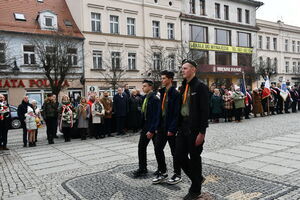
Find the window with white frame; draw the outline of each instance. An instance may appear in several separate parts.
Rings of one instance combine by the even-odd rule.
[[[195,14],[196,11],[195,6],[195,0],[189,0],[190,8],[190,12],[191,14]]]
[[[153,69],[156,70],[160,70],[161,66],[161,54],[159,53],[154,53],[153,56]]]
[[[48,28],[53,28],[53,17],[47,16],[45,16],[44,20],[45,18],[45,26]]]
[[[136,53],[128,53],[128,70],[136,70]]]
[[[102,69],[102,51],[96,50],[94,50],[93,53],[93,68],[96,69]]]
[[[292,41],[292,52],[296,52],[296,41]]]
[[[91,22],[92,32],[101,32],[101,14],[99,13],[93,13],[92,11],[91,16]]]
[[[297,62],[293,62],[293,73],[296,73],[297,71]]]
[[[258,41],[259,42],[258,47],[260,49],[262,49],[263,44],[263,40],[262,36],[259,36]]]
[[[278,69],[278,61],[276,57],[274,59],[274,64],[275,72],[279,72],[277,71]]]
[[[300,73],[300,61],[298,61],[298,73]]]
[[[229,6],[228,5],[224,5],[224,18],[225,20],[229,20]]]
[[[259,63],[260,67],[263,67],[264,64],[263,57],[259,57]]]
[[[175,38],[174,33],[174,24],[172,23],[168,23],[167,26],[168,35],[168,39],[174,39]]]
[[[110,33],[114,34],[118,34],[119,32],[119,18],[120,17],[116,16],[111,15],[110,18]]]
[[[152,23],[153,37],[155,38],[159,38],[160,36],[160,22],[158,21],[153,21]]]
[[[277,38],[273,38],[273,48],[276,52],[277,50]]]
[[[68,59],[68,64],[72,66],[77,66],[78,64],[78,60],[77,49],[75,48],[69,48],[67,49]]]
[[[46,49],[46,63],[49,65],[55,61],[55,55],[57,51],[57,48],[55,47],[47,46]]]
[[[6,47],[5,43],[0,43],[0,64],[4,64],[6,62],[5,53],[5,45]]]
[[[267,39],[266,44],[266,49],[269,50],[270,48],[270,37],[266,37],[266,41]]]
[[[215,18],[221,18],[220,11],[220,4],[216,3],[215,4]]]
[[[112,69],[120,69],[121,65],[120,54],[120,52],[113,52],[111,53],[112,65]]]
[[[248,24],[250,24],[250,11],[249,10],[245,10],[245,22]]]
[[[285,64],[285,69],[286,73],[289,73],[289,61],[286,61]]]
[[[241,8],[237,8],[237,18],[238,22],[242,22],[242,9]]]
[[[271,66],[271,61],[270,57],[267,57],[267,67],[270,68]]]
[[[206,15],[206,13],[205,8],[206,10],[205,0],[200,0],[200,15]]]
[[[130,35],[135,35],[136,34],[135,31],[136,33],[135,28],[135,18],[127,18],[127,34]]]
[[[289,42],[287,38],[285,41],[285,51],[287,52],[289,49],[289,43],[288,45]]]
[[[168,58],[168,67],[169,69],[167,70],[174,71],[175,71],[175,57],[172,53],[172,55],[169,55]]]
[[[36,64],[35,53],[35,47],[31,45],[24,45],[23,47],[24,63],[25,65]]]
[[[297,44],[297,52],[300,53],[300,41],[298,41]]]

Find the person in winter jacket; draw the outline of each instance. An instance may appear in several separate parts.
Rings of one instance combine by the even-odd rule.
[[[9,105],[5,100],[5,99],[4,95],[0,94],[0,150],[9,150],[7,147],[7,137],[10,121],[11,120],[10,109]]]
[[[24,97],[21,104],[19,105],[17,110],[18,116],[21,122],[21,124],[23,131],[23,147],[27,147],[27,130],[25,121],[25,117],[26,119],[25,115],[27,112],[28,107],[32,107],[30,103],[29,105],[29,100],[28,96],[24,96]]]
[[[29,147],[33,147],[36,146],[35,139],[35,132],[37,128],[37,125],[36,116],[33,110],[30,106],[28,106],[27,111],[27,113],[25,115],[25,119],[26,127],[28,134]]]
[[[62,101],[60,106],[58,110],[59,116],[59,127],[64,136],[65,142],[70,142],[71,140],[71,135],[73,126],[75,122],[75,119],[74,119],[76,116],[75,110],[73,106],[70,101],[69,97],[66,95],[65,94],[62,98]]]
[[[92,105],[91,109],[92,117],[92,123],[94,127],[93,130],[94,130],[94,134],[96,139],[103,138],[105,137],[105,134],[103,128],[104,120],[105,110],[103,105],[100,101],[100,98],[96,96],[95,101]]]

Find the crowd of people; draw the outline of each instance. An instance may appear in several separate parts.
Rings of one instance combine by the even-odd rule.
[[[215,123],[219,123],[221,118],[225,122],[233,122],[231,121],[240,122],[243,118],[249,120],[252,112],[254,118],[258,116],[264,117],[269,115],[273,115],[286,113],[290,113],[290,109],[294,113],[300,110],[300,86],[295,86],[287,87],[287,91],[285,92],[281,90],[281,83],[276,84],[272,84],[270,88],[269,87],[267,92],[265,86],[263,83],[260,88],[254,88],[251,92],[250,87],[245,88],[245,92],[242,92],[240,87],[234,85],[226,89],[225,84],[218,87],[214,84],[210,86],[209,96],[210,102],[209,109],[210,107],[210,121]]]

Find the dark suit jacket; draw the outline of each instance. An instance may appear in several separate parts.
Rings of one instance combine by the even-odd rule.
[[[144,113],[142,113],[143,129],[144,132],[149,132],[154,133],[157,131],[160,119],[160,101],[159,99],[154,92],[152,92],[149,97],[147,105],[146,117]],[[145,95],[143,98],[144,101],[145,97]]]

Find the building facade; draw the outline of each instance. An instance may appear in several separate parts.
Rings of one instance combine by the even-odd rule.
[[[257,25],[259,28],[257,43],[257,49],[258,65],[263,65],[275,71],[274,76],[270,76],[271,82],[278,83],[282,82],[284,79],[287,83],[287,85],[300,85],[300,27],[293,26],[285,24],[280,21],[276,22],[272,22],[263,20],[257,20]]]
[[[217,85],[222,84],[229,86],[233,83],[239,85],[239,81],[243,76],[244,72],[248,85],[252,85],[255,80],[254,75],[254,68],[252,63],[255,52],[256,39],[258,28],[256,24],[256,11],[262,4],[261,2],[250,0],[184,0],[183,3],[183,11],[181,15],[182,31],[182,42],[189,51],[195,61],[196,60],[199,66],[199,76],[206,84],[210,85],[216,83]]]
[[[181,26],[180,21],[181,1],[175,0],[133,0],[129,1],[123,0],[113,0],[109,1],[103,0],[67,0],[68,5],[76,22],[86,39],[84,47],[85,51],[85,79],[86,95],[92,92],[100,93],[113,87],[112,83],[116,83],[117,87],[127,83],[130,88],[141,88],[141,83],[144,78],[153,78],[156,72],[166,69],[170,69],[176,71],[178,64],[176,58],[178,48],[181,44]]]
[[[57,48],[49,44],[50,39],[56,36],[58,32],[74,44],[72,49],[66,49],[68,60],[71,63],[72,67],[63,84],[64,87],[61,94],[68,94],[71,96],[81,95],[84,86],[79,81],[83,73],[83,36],[78,29],[64,0],[39,1],[35,0],[27,0],[26,4],[22,4],[18,1],[9,0],[0,2],[0,93],[5,94],[8,100],[11,105],[17,105],[21,103],[24,95],[29,96],[30,100],[34,99],[38,102],[38,106],[41,106],[47,93],[51,93],[50,85],[45,74],[45,70],[42,65],[39,48],[44,46],[47,54],[52,54],[46,49]]]

